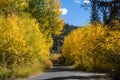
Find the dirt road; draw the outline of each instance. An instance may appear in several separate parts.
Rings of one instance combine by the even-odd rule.
[[[41,75],[36,76],[27,78],[27,80],[111,80],[109,79],[102,79],[105,75],[106,74],[98,73],[93,73],[78,71],[73,71],[71,66],[54,66],[54,67],[47,71]]]

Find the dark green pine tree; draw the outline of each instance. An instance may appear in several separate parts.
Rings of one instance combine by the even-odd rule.
[[[98,8],[97,4],[97,0],[92,0],[90,1],[91,3],[91,23],[93,23],[100,22],[100,18],[98,12],[99,11]]]
[[[100,9],[100,11],[102,14],[103,22],[107,25],[109,25],[110,29],[112,29],[116,26],[120,26],[120,0],[106,0],[108,1],[104,0],[99,0],[99,4],[98,5]],[[118,28],[119,30],[120,28],[120,27]],[[115,22],[118,21],[117,23]]]

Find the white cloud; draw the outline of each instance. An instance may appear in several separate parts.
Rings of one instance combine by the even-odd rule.
[[[80,4],[80,0],[76,0],[73,2]]]
[[[61,8],[60,10],[62,11],[62,15],[66,15],[68,11],[66,8]]]
[[[88,0],[84,0],[84,3],[90,3],[90,1]]]

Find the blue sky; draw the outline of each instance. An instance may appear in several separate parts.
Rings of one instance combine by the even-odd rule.
[[[71,25],[80,26],[82,26],[88,23],[90,18],[90,11],[86,10],[83,8],[81,8],[80,4],[81,4],[85,1],[86,1],[86,4],[88,0],[86,0],[82,1],[84,0],[60,0],[60,1],[62,5],[61,6],[61,10],[63,11],[62,18],[66,19],[65,20],[65,23],[67,23]]]

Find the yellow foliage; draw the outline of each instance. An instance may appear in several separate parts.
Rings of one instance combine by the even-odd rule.
[[[0,67],[6,67],[7,69],[11,69],[10,71],[15,69],[19,66],[28,67],[26,66],[36,65],[37,67],[36,63],[36,61],[38,65],[44,64],[47,67],[51,67],[52,62],[48,60],[50,60],[49,55],[50,54],[49,50],[51,46],[52,45],[48,44],[46,39],[42,33],[40,32],[38,23],[36,23],[36,21],[28,16],[29,15],[24,15],[20,17],[16,16],[17,15],[13,15],[6,18],[5,18],[1,16],[0,19]],[[0,76],[1,78],[1,73]]]
[[[88,25],[85,27],[83,27],[73,31],[72,33],[65,38],[65,41],[63,47],[62,53],[66,59],[66,63],[68,64],[72,64],[76,67],[80,69],[82,67],[84,69],[89,70],[104,71],[106,68],[106,70],[111,69],[115,70],[118,66],[120,66],[119,62],[120,58],[120,35],[120,30],[112,31],[106,28],[106,26],[101,25],[103,24],[98,24],[96,25]],[[115,63],[119,63],[118,64],[116,67]],[[114,60],[116,61],[111,61]],[[111,66],[110,68],[108,67]],[[116,56],[117,54],[117,58]]]
[[[17,14],[19,13],[20,15],[21,11],[25,10],[25,9],[28,5],[27,1],[25,0],[0,0],[0,14],[4,14],[5,16],[12,15],[12,13]]]

